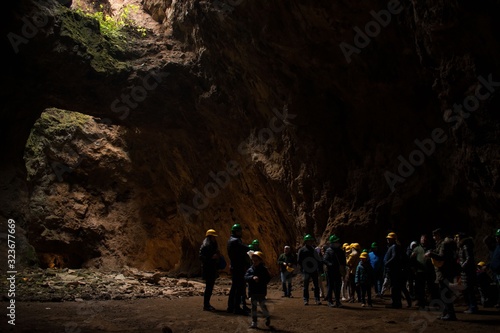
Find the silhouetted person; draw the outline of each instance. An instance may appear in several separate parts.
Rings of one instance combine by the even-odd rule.
[[[401,288],[402,276],[402,262],[403,250],[397,241],[397,236],[394,232],[390,232],[386,237],[388,245],[388,249],[385,255],[384,259],[384,263],[387,275],[391,285],[391,297],[392,303],[385,307],[392,308],[402,308],[401,294],[402,290]]]
[[[278,259],[278,263],[280,270],[280,278],[281,278],[283,293],[284,291],[283,297],[292,297],[291,293],[292,289],[293,272],[295,267],[297,263],[297,259],[295,254],[291,251],[291,247],[287,245],[284,248],[284,253],[281,254]]]
[[[453,240],[448,238],[445,239],[442,229],[439,228],[433,231],[433,237],[436,243],[436,247],[435,250],[427,252],[426,256],[432,258],[435,267],[436,277],[439,284],[440,293],[440,297],[442,304],[443,311],[440,320],[453,321],[457,320],[453,302],[456,297],[454,296],[454,292],[450,289],[449,284],[453,282],[456,274],[455,267],[457,264],[455,257],[455,251],[456,247]]]
[[[472,238],[463,233],[458,233],[458,258],[462,269],[461,274],[461,278],[462,286],[465,287],[463,291],[464,300],[467,306],[467,310],[463,313],[470,314],[476,313],[478,312],[476,296],[475,295],[475,289],[477,282],[477,278],[474,248],[474,243]]]
[[[499,229],[495,231],[496,246],[493,252],[492,251],[490,267],[492,271],[495,276],[495,281],[497,285],[497,292],[498,294],[497,299],[497,303],[495,306],[496,308],[500,308],[500,229]]]
[[[210,305],[210,300],[212,295],[215,282],[218,276],[218,272],[220,255],[216,239],[217,235],[215,229],[210,229],[206,231],[206,237],[203,242],[200,248],[199,252],[199,256],[202,263],[202,277],[205,281],[204,301],[203,308],[204,311],[215,311],[214,307]]]
[[[381,297],[381,292],[384,279],[384,265],[383,258],[380,254],[378,245],[375,241],[371,245],[371,250],[369,253],[369,260],[371,265],[373,269],[374,277],[374,289],[376,296]]]
[[[330,245],[327,248],[323,256],[323,261],[325,264],[327,269],[328,289],[326,297],[329,307],[341,307],[342,305],[340,301],[341,299],[342,273],[346,268],[346,259],[345,254],[341,247],[340,240],[336,235],[330,235],[329,240]],[[333,293],[335,297],[335,303],[334,305],[332,297]]]
[[[244,277],[247,269],[248,257],[247,252],[249,251],[249,247],[243,244],[241,239],[242,235],[242,229],[240,224],[234,224],[231,229],[231,235],[227,244],[227,250],[230,262],[231,281],[232,281],[229,294],[227,312],[238,314],[248,315],[249,313],[240,307],[242,299],[245,295],[246,283]]]
[[[322,259],[318,257],[318,255],[313,245],[314,239],[312,235],[308,234],[304,236],[304,245],[299,249],[298,254],[298,264],[303,275],[303,297],[304,305],[309,305],[309,284],[312,279],[314,287],[314,295],[317,306],[321,304],[320,300],[319,289],[319,273],[321,270],[322,263]]]

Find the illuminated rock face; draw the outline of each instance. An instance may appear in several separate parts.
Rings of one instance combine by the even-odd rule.
[[[404,245],[440,225],[454,231],[467,231],[474,235],[480,259],[487,254],[481,240],[499,224],[499,124],[500,56],[498,11],[493,2],[473,5],[387,1],[353,4],[316,1],[312,4],[244,1],[210,2],[144,0],[145,14],[130,14],[142,26],[150,30],[146,37],[118,42],[103,37],[95,21],[87,20],[50,2],[26,1],[8,5],[5,30],[8,64],[1,85],[4,103],[0,112],[2,149],[0,192],[2,224],[13,217],[44,265],[114,267],[126,265],[142,269],[161,269],[190,274],[199,273],[198,249],[207,228],[216,229],[223,254],[232,223],[242,223],[245,243],[258,237],[267,263],[276,274],[275,260],[285,244],[297,246],[305,233],[312,233],[321,244],[334,232],[346,243],[359,242],[365,248],[373,241],[384,242],[387,231],[395,229]],[[117,3],[102,3],[117,12]]]

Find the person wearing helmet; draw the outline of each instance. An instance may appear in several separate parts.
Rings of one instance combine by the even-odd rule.
[[[231,229],[231,235],[227,243],[227,251],[230,262],[231,282],[231,286],[228,299],[227,312],[237,314],[246,315],[250,314],[242,308],[241,304],[246,292],[246,285],[244,277],[246,271],[248,267],[247,262],[248,258],[247,253],[249,250],[248,246],[244,244],[241,239],[242,235],[242,228],[240,224],[234,224]]]
[[[319,274],[322,269],[322,259],[318,255],[313,245],[315,240],[313,236],[308,234],[303,237],[304,245],[298,250],[298,263],[300,270],[303,275],[303,297],[304,305],[309,305],[309,286],[311,279],[314,286],[314,295],[317,306],[321,304],[320,300],[319,287]]]
[[[356,285],[360,291],[361,295],[361,306],[363,307],[367,306],[372,308],[371,291],[371,286],[373,282],[373,270],[371,265],[368,259],[368,253],[364,252],[360,256],[360,260],[358,265],[356,269],[355,280]]]
[[[251,264],[251,260],[252,254],[256,251],[261,251],[260,247],[260,243],[258,239],[254,239],[248,246],[249,247],[249,251],[247,253],[249,257],[249,267]]]
[[[491,277],[488,271],[488,267],[484,261],[478,262],[476,267],[477,281],[477,285],[480,296],[480,302],[483,307],[491,307],[495,305],[497,298],[496,291],[497,293],[495,282]]]
[[[348,286],[350,298],[349,299],[349,303],[355,303],[355,294],[357,297],[358,302],[361,302],[361,297],[359,288],[356,287],[355,282],[355,273],[360,260],[359,257],[361,253],[361,247],[359,243],[351,243],[351,251],[347,259],[347,265],[349,272],[349,277],[347,286]]]
[[[496,308],[500,308],[500,229],[497,229],[495,233],[496,246],[493,252],[492,253],[491,258],[490,267],[495,277],[496,282],[497,286],[497,292],[498,294],[497,299],[497,303],[495,306]]]
[[[450,290],[449,284],[453,282],[456,276],[456,266],[458,265],[455,257],[456,255],[456,244],[451,238],[445,237],[443,229],[439,228],[434,230],[432,234],[436,244],[436,248],[432,251],[426,252],[425,256],[431,258],[434,262],[436,276],[439,286],[440,296],[443,310],[440,319],[446,321],[456,321],[457,319],[453,302],[456,297],[451,289]]]
[[[252,265],[246,272],[244,276],[245,281],[248,283],[248,292],[251,299],[251,312],[252,322],[250,326],[252,328],[257,328],[257,306],[259,305],[265,318],[265,325],[269,327],[270,325],[270,314],[266,304],[267,286],[271,278],[268,268],[265,266],[263,254],[261,251],[255,251],[252,255]]]
[[[340,240],[336,235],[331,235],[329,238],[329,244],[323,256],[323,261],[327,268],[328,289],[326,297],[329,307],[342,307],[341,301],[341,290],[343,273],[346,269],[346,259],[345,254],[341,247]],[[332,297],[334,293],[335,299],[335,303],[334,305]]]
[[[254,239],[251,244],[253,248],[254,251],[261,251],[260,244],[259,240],[258,239]]]
[[[349,285],[350,275],[349,267],[347,265],[343,276],[341,290],[341,299],[342,301],[346,301],[350,299],[350,289]],[[345,253],[346,260],[346,262],[349,257],[352,251],[351,247],[349,243],[344,243],[343,245],[343,249]]]
[[[291,250],[290,246],[286,245],[284,248],[284,252],[278,258],[278,263],[280,270],[280,275],[282,284],[282,288],[284,293],[283,297],[292,297],[291,293],[292,289],[292,282],[294,269],[297,263],[297,259],[295,254]]]
[[[370,252],[368,253],[369,261],[371,265],[373,270],[373,274],[374,290],[377,297],[381,297],[381,293],[384,277],[384,268],[383,259],[379,251],[379,247],[377,243],[373,242],[370,248]]]
[[[215,311],[215,307],[211,306],[210,301],[218,274],[220,255],[216,238],[218,235],[214,229],[208,229],[206,233],[205,237],[199,250],[199,255],[202,265],[202,277],[205,281],[204,299],[203,308],[204,311]]]
[[[395,233],[391,231],[386,237],[388,249],[384,257],[384,264],[386,271],[387,276],[391,286],[391,297],[392,303],[386,306],[389,308],[402,308],[402,302],[401,297],[402,289],[401,287],[403,262],[402,261],[404,251],[401,247],[397,241],[397,237]]]

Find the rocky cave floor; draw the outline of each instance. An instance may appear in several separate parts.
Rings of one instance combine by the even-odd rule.
[[[251,318],[225,313],[230,280],[224,273],[217,281],[211,304],[218,310],[214,312],[202,311],[204,282],[198,278],[184,278],[170,277],[162,272],[145,272],[127,268],[117,272],[105,272],[87,269],[27,269],[16,274],[15,325],[8,324],[9,318],[4,315],[0,327],[2,332],[170,332],[229,332],[248,332]],[[272,319],[272,327],[266,328],[263,318],[259,318],[259,329],[280,332],[352,332],[365,331],[390,333],[395,332],[500,332],[500,311],[493,308],[480,308],[479,314],[469,315],[463,314],[465,307],[462,298],[458,298],[455,303],[459,320],[455,322],[443,322],[437,319],[439,311],[421,311],[414,307],[397,310],[384,308],[391,301],[388,294],[382,299],[374,299],[374,308],[364,308],[358,303],[345,303],[343,308],[330,308],[325,304],[304,306],[300,296],[301,292],[296,290],[293,298],[281,298],[280,282],[275,279],[269,284],[268,305]],[[5,292],[2,296],[2,307],[4,313],[10,299]],[[294,279],[295,289],[301,289],[301,277]],[[8,290],[6,280],[2,280],[2,290]]]

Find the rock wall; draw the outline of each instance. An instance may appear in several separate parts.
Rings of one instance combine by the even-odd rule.
[[[160,269],[192,274],[198,273],[197,251],[206,229],[216,228],[223,253],[232,223],[242,223],[246,242],[259,238],[269,266],[276,272],[275,259],[285,244],[298,245],[304,233],[313,233],[321,243],[333,232],[347,242],[382,242],[389,229],[398,232],[404,245],[439,225],[451,232],[463,230],[474,235],[480,258],[487,256],[481,239],[498,226],[499,209],[498,146],[499,67],[498,0],[480,3],[393,1],[362,3],[346,1],[225,1],[143,1],[144,13],[133,16],[149,30],[146,37],[122,38],[120,43],[106,37],[92,21],[51,1],[26,1],[8,5],[5,36],[24,36],[27,22],[39,24],[36,31],[13,46],[12,38],[6,41],[11,65],[1,86],[6,102],[1,109],[2,139],[10,144],[2,149],[1,219],[16,218],[40,257],[59,255],[66,266],[94,266],[104,268],[128,265],[142,269]]]

